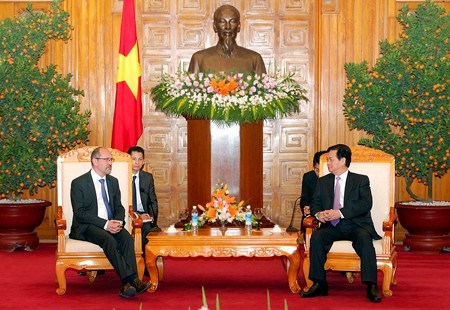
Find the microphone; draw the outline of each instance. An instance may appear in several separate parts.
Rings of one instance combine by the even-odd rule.
[[[293,210],[289,226],[286,228],[286,232],[297,232],[300,230],[292,226],[295,213],[297,205],[301,198],[301,196],[297,198],[294,203]]]

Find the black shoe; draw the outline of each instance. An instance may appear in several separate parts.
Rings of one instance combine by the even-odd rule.
[[[306,298],[321,296],[328,296],[328,284],[325,282],[321,284],[317,282],[307,291],[303,291],[299,294],[303,297]]]
[[[97,270],[97,275],[105,275],[105,270]],[[81,276],[87,276],[87,272],[79,272],[77,273]]]
[[[133,281],[133,287],[136,289],[136,293],[139,294],[140,294],[146,291],[150,288],[151,284],[151,282],[145,282],[137,278]]]
[[[129,298],[135,296],[137,293],[136,288],[132,286],[128,283],[124,285],[120,291],[119,296],[125,298]]]
[[[367,287],[367,298],[372,302],[381,302],[381,298],[378,292],[377,285],[378,284],[368,284]]]

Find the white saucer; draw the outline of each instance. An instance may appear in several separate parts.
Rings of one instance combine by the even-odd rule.
[[[167,227],[165,230],[164,228],[164,232],[168,234],[175,234],[181,231],[183,229],[179,228],[175,228],[177,229],[173,231],[169,231]]]
[[[270,231],[270,233],[274,235],[278,235],[285,234],[285,232],[283,231]]]

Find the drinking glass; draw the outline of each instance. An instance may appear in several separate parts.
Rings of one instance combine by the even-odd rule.
[[[187,209],[181,209],[183,210],[179,210],[179,221],[182,222],[186,221],[189,216],[189,213]]]
[[[263,210],[260,208],[255,208],[253,213],[257,222],[257,230],[260,230],[261,226],[262,219],[264,216]]]

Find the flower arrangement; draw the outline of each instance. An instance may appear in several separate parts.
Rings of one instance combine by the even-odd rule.
[[[223,183],[219,183],[214,186],[212,194],[212,200],[206,204],[204,208],[201,204],[197,205],[198,209],[203,212],[198,217],[198,227],[202,226],[206,223],[210,223],[214,224],[219,223],[224,226],[227,223],[239,223],[245,221],[245,212],[244,207],[245,203],[242,199],[238,204],[235,198],[230,196],[227,187],[229,186]],[[192,223],[189,222],[184,225],[184,230],[188,230],[192,227]],[[256,221],[252,215],[252,225],[256,225]]]
[[[204,211],[199,217],[199,225],[207,222],[214,223],[218,222],[223,223],[231,223],[236,220],[239,221],[245,221],[245,215],[243,209],[244,202],[243,200],[238,203],[236,202],[235,197],[230,197],[227,189],[228,185],[221,183],[216,185],[215,186],[212,195],[212,200],[203,207],[202,205],[198,205],[199,210]]]
[[[399,39],[392,43],[385,41],[380,42],[381,56],[370,70],[365,62],[359,64],[347,63],[345,67],[348,80],[344,100],[344,113],[350,128],[366,131],[371,137],[362,139],[358,143],[374,148],[382,150],[395,156],[396,175],[405,177],[407,193],[415,200],[432,201],[432,177],[442,177],[448,172],[450,161],[450,107],[449,103],[450,89],[448,85],[450,78],[450,16],[441,5],[428,1],[419,5],[415,11],[409,11],[408,6],[404,6],[397,18],[402,27]],[[428,187],[427,198],[420,197],[412,192],[411,187],[414,179]]]
[[[161,78],[161,82],[152,89],[152,96],[157,109],[171,116],[181,116],[192,118],[210,119],[219,124],[246,123],[252,123],[267,119],[273,119],[288,116],[300,110],[299,105],[301,100],[308,101],[305,89],[292,78],[293,74],[284,76],[277,72],[273,74],[261,74],[216,72],[192,74],[179,70],[175,75],[163,74]]]
[[[88,127],[90,111],[81,111],[79,102],[76,98],[84,93],[70,86],[71,74],[64,76],[58,73],[54,64],[42,69],[39,65],[39,60],[45,52],[47,42],[51,40],[68,42],[73,28],[68,21],[68,13],[59,7],[60,0],[53,0],[49,12],[34,11],[29,2],[27,9],[14,19],[7,18],[0,21],[1,52],[0,57],[0,134],[0,198],[19,198],[26,189],[33,195],[40,186],[56,187],[56,158],[60,152],[67,151],[88,140],[89,131]]]

